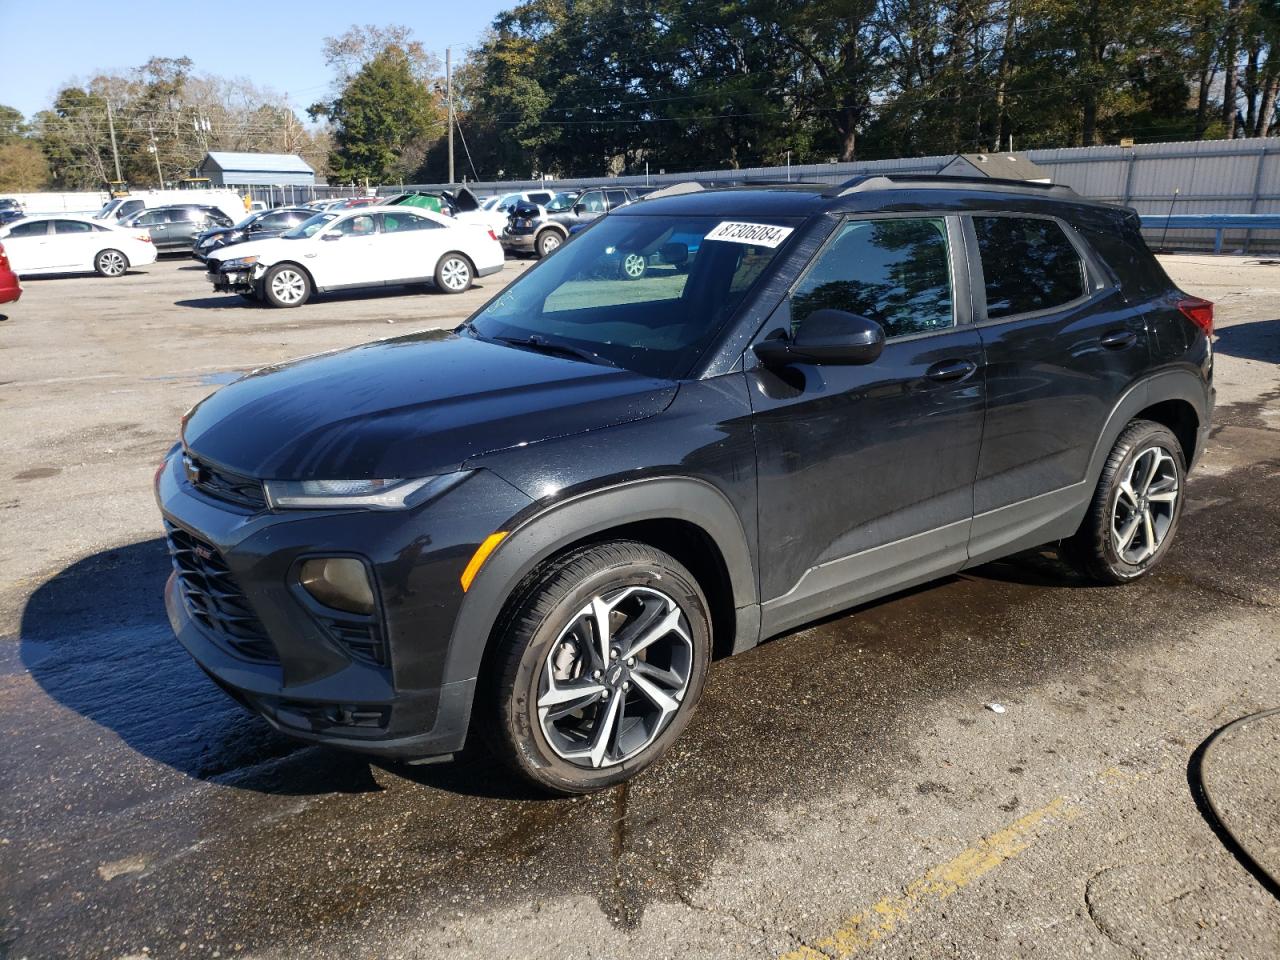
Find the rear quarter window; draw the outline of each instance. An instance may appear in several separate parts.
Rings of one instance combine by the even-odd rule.
[[[1048,310],[1065,305],[1083,296],[1086,290],[1084,265],[1077,250],[1056,221],[1042,218],[1006,216],[977,216],[973,221],[983,273],[988,318],[995,319]]]
[[[1117,218],[1111,223],[1075,223],[1075,228],[1112,273],[1126,296],[1135,299],[1149,299],[1170,290],[1173,284],[1141,235],[1139,222],[1136,215],[1128,214],[1123,219]]]

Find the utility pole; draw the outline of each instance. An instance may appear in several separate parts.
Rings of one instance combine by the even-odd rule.
[[[107,116],[115,170],[117,183],[123,181],[121,170],[116,136],[112,110],[110,100],[110,95],[108,92],[106,100]]]
[[[455,172],[454,165],[454,142],[453,138],[454,122],[454,109],[452,91],[451,60],[451,48],[446,46],[446,89],[448,124],[448,180],[451,185],[454,181]]]
[[[164,185],[158,153],[158,147],[155,137],[153,124],[149,122],[148,125],[150,137],[149,149],[155,160],[157,176],[157,189],[163,189]]]

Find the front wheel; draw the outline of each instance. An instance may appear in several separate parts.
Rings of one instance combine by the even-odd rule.
[[[266,301],[274,307],[290,308],[300,306],[308,300],[312,291],[309,279],[303,270],[291,264],[280,264],[270,269],[263,279],[262,291]]]
[[[559,232],[554,229],[548,229],[543,231],[538,237],[536,241],[536,250],[538,257],[546,257],[562,246],[564,241]]]
[[[691,573],[670,555],[640,542],[616,541],[582,547],[553,562],[504,620],[496,669],[496,721],[490,729],[496,753],[525,778],[545,791],[568,795],[592,792],[629,779],[660,757],[688,724],[702,691],[711,649],[711,627],[706,598]]]
[[[1186,469],[1182,449],[1176,437],[1166,427],[1150,421],[1135,420],[1122,431],[1105,463],[1092,503],[1077,533],[1064,544],[1066,557],[1081,573],[1102,583],[1123,584],[1145,575],[1165,556],[1174,536],[1181,515]]]
[[[127,272],[129,265],[127,257],[120,251],[113,249],[107,249],[98,253],[94,261],[95,271],[100,275],[106,277],[118,277],[123,275]]]
[[[470,262],[463,255],[456,253],[450,253],[442,257],[435,270],[435,285],[442,293],[453,294],[463,293],[471,287],[473,280],[473,273]]]

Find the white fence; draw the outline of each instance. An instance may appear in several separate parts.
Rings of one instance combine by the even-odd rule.
[[[13,198],[20,202],[27,214],[76,213],[84,214],[95,213],[109,200],[107,192],[97,191],[85,191],[83,192],[46,192],[3,194],[7,198]]]

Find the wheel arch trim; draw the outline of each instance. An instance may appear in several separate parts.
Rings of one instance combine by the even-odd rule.
[[[1107,459],[1121,432],[1141,411],[1159,403],[1176,400],[1186,402],[1194,409],[1199,425],[1203,428],[1211,413],[1208,389],[1204,380],[1199,374],[1188,369],[1168,369],[1145,377],[1129,387],[1113,408],[1093,449],[1086,477],[1090,490],[1097,484]]]
[[[604,487],[568,498],[521,520],[488,558],[462,601],[453,628],[443,676],[444,683],[477,677],[499,616],[513,591],[540,564],[569,545],[609,530],[648,520],[675,520],[690,523],[703,531],[720,551],[738,609],[758,603],[755,569],[746,535],[736,511],[722,491],[706,481],[683,477],[656,477]]]

